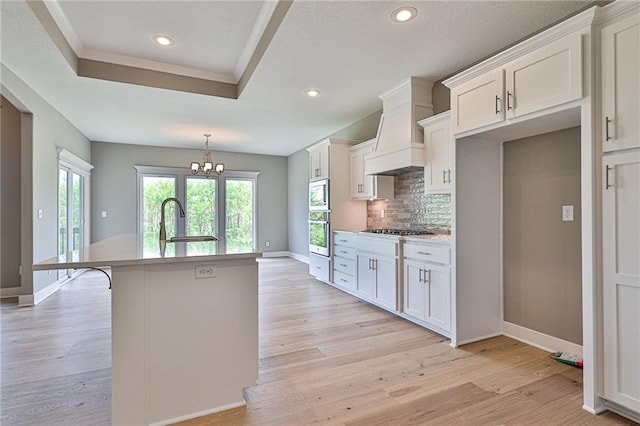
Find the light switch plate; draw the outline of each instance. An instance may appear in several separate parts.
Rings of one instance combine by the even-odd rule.
[[[573,221],[574,219],[574,206],[572,205],[566,205],[562,206],[562,220],[565,221]]]

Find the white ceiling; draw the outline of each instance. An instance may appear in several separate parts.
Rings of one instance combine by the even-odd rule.
[[[217,150],[280,155],[289,155],[382,108],[377,95],[413,76],[436,81],[588,5],[590,1],[320,1],[297,0],[291,6],[237,100],[77,76],[30,7],[23,0],[1,1],[1,62],[35,90],[91,140],[97,141],[191,148],[203,148],[203,133],[212,133],[211,148]],[[231,83],[238,83],[277,3],[273,1],[72,1],[47,1],[48,10],[78,57]],[[412,5],[419,11],[417,18],[406,24],[392,23],[390,13],[400,5]],[[168,34],[176,40],[175,46],[162,49],[150,40],[153,34]],[[319,88],[323,95],[312,100],[302,94],[308,88]]]

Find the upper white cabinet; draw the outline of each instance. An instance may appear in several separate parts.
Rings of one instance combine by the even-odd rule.
[[[329,153],[330,147],[329,143],[316,145],[309,149],[309,181],[329,178],[330,169],[329,166]]]
[[[605,398],[640,414],[640,152],[636,151],[610,155],[603,158],[603,203],[602,207],[603,257],[603,273],[604,373],[604,394]]]
[[[496,69],[460,85],[451,90],[451,110],[454,118],[453,125],[454,132],[457,133],[481,127],[491,124],[497,123],[504,120],[503,98],[504,88],[504,69]]]
[[[451,89],[452,128],[454,135],[498,123],[578,99],[582,98],[582,34],[577,32],[563,37],[522,55],[515,59],[458,84],[449,80],[445,82]]]
[[[503,104],[507,118],[512,118],[578,99],[582,98],[582,51],[581,34],[576,33],[556,41],[534,51],[510,63],[505,66],[506,91]]]
[[[375,139],[373,139],[354,146],[350,148],[350,165],[351,177],[350,181],[351,195],[351,199],[392,199],[394,196],[394,180],[393,176],[383,176],[365,175],[364,170],[364,156],[368,153],[372,153],[375,147]]]
[[[425,153],[425,193],[450,193],[452,188],[452,171],[454,164],[454,153],[455,141],[451,130],[450,115],[449,111],[420,121],[419,123],[424,129]]]
[[[636,14],[604,27],[601,32],[602,105],[602,143],[604,152],[637,147],[640,147],[640,18],[640,14]]]

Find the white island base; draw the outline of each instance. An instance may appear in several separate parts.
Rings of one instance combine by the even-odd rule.
[[[244,405],[242,389],[255,384],[258,376],[258,265],[254,256],[248,258],[186,262],[148,264],[112,267],[112,425],[168,424]],[[196,267],[205,266],[216,277],[196,278]]]

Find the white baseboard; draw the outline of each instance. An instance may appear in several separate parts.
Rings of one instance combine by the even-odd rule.
[[[290,257],[290,252],[286,251],[275,251],[273,252],[264,252],[262,253],[262,257],[267,258],[286,257]]]
[[[60,289],[60,287],[64,284],[57,280],[50,284],[46,287],[33,294],[19,295],[18,306],[23,307],[32,306],[36,305],[40,303]]]
[[[450,344],[451,347],[456,348],[460,346],[468,344],[487,339],[503,335],[503,333],[499,332],[495,333],[491,333],[486,335],[479,336],[464,340],[453,342],[453,338]]]
[[[166,420],[160,422],[152,423],[151,426],[156,426],[171,424],[193,419],[236,408],[246,406],[246,402],[243,398],[243,400],[238,402],[218,407],[212,409],[190,414]]]
[[[21,291],[21,287],[19,286],[13,286],[15,287],[0,288],[0,299],[5,298],[19,297]]]
[[[548,352],[565,352],[577,355],[582,357],[583,353],[582,346],[571,342],[520,326],[509,322],[503,321],[502,326],[503,333],[504,335],[541,349]]]
[[[309,263],[309,259],[308,256],[303,256],[299,254],[291,252],[289,252],[289,257],[293,258],[294,259],[307,264]]]
[[[28,307],[33,306],[35,305],[34,300],[34,295],[32,294],[27,294],[25,295],[19,295],[18,298],[18,306],[21,307]]]

